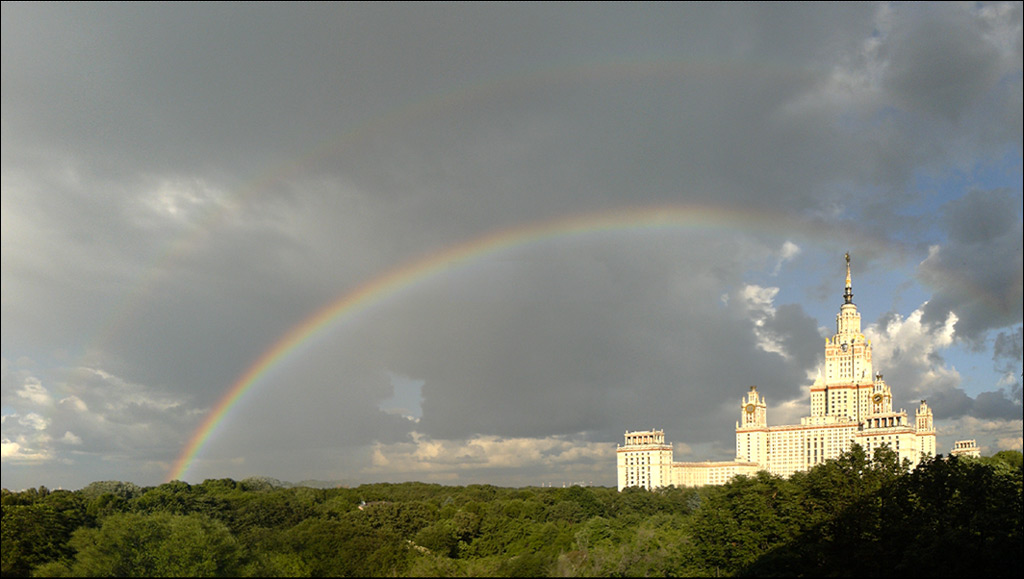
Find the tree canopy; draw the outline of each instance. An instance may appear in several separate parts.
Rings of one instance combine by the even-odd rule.
[[[447,486],[419,483],[386,483],[331,489],[286,486],[272,479],[211,479],[195,485],[179,481],[146,488],[115,481],[98,481],[78,491],[50,491],[44,487],[18,492],[2,490],[2,570],[4,576],[620,576],[838,575],[885,576],[1009,575],[1022,568],[1022,453],[1007,450],[985,458],[935,457],[908,471],[885,446],[869,457],[859,446],[845,454],[787,479],[763,472],[716,487],[615,490],[607,487],[506,488],[489,485]]]

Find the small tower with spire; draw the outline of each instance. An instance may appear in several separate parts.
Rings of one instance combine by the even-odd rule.
[[[846,263],[846,275],[844,296],[844,302],[837,317],[837,335],[848,335],[847,343],[861,333],[860,315],[855,304],[853,303],[852,298],[853,297],[851,275],[850,255],[847,251],[845,255]]]
[[[845,304],[852,304],[852,299],[853,295],[852,290],[851,274],[850,261],[850,256],[849,252],[845,252],[846,268],[846,282],[844,296]]]

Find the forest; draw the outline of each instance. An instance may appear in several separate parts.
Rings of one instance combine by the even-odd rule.
[[[354,488],[318,488],[290,485],[271,479],[209,479],[198,485],[177,481],[143,488],[128,482],[100,481],[75,491],[35,489],[2,492],[2,576],[836,576],[1019,576],[1022,566],[1022,453],[1005,450],[984,458],[935,457],[908,471],[885,446],[869,456],[857,445],[842,456],[785,479],[762,472],[718,487],[648,489],[571,486],[511,488],[488,485],[447,486],[414,482],[365,484]]]

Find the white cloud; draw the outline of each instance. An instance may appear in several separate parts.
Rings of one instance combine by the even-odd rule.
[[[227,194],[204,179],[197,177],[171,177],[166,176],[153,179],[156,183],[148,183],[140,187],[142,191],[132,211],[132,217],[137,225],[148,228],[158,227],[167,224],[174,226],[194,224],[228,208]]]
[[[89,409],[85,402],[80,397],[73,395],[61,399],[58,403],[62,406],[70,408],[78,412],[87,412]]]
[[[1011,386],[1015,386],[1019,384],[1020,378],[1018,374],[1012,371],[1004,372],[1000,377],[997,383],[998,386],[1002,387]],[[1018,397],[1018,402],[1020,401]]]
[[[25,380],[22,388],[16,392],[21,397],[28,400],[34,404],[41,406],[48,406],[52,404],[53,400],[46,388],[42,386],[39,380],[34,377],[30,377]]]
[[[4,460],[36,464],[54,460],[67,460],[64,454],[71,445],[80,453],[101,454],[115,452],[124,457],[128,448],[142,460],[162,459],[169,462],[178,451],[200,417],[184,409],[182,397],[130,382],[99,368],[80,367],[71,372],[61,372],[67,381],[58,383],[58,389],[68,393],[55,404],[52,396],[41,380],[33,376],[24,377],[16,396],[5,401],[5,409],[14,409],[3,417]],[[4,376],[8,381],[15,378],[11,374]],[[64,432],[59,437],[50,432]]]
[[[693,455],[694,451],[693,447],[689,444],[676,441],[672,441],[674,456],[687,457]]]
[[[905,318],[898,314],[893,314],[881,322],[869,325],[864,331],[872,339],[873,365],[876,371],[893,372],[908,377],[912,375],[919,378],[912,383],[902,387],[911,386],[916,393],[947,389],[960,384],[960,375],[956,369],[942,364],[940,352],[953,344],[957,317],[951,311],[943,324],[932,326],[921,323],[926,303]]]
[[[134,407],[146,408],[159,411],[164,411],[181,407],[182,398],[142,385],[126,381],[99,368],[85,367],[78,367],[78,372],[82,375],[92,375],[101,379],[100,381],[86,379],[89,384],[88,393],[82,390],[79,394],[95,399],[102,399],[104,408],[112,412],[125,411]],[[89,407],[79,399],[80,404],[74,403],[76,408]]]
[[[51,421],[51,420],[36,413],[29,413],[18,418],[18,424],[39,431],[47,429]]]
[[[3,416],[1,424],[3,429],[2,438],[3,443],[2,460],[23,463],[39,463],[49,461],[54,457],[51,445],[51,437],[47,431],[52,419],[43,416],[34,412],[24,414],[12,413]]]
[[[82,445],[82,440],[80,437],[69,431],[68,430],[60,440],[64,443],[72,445]]]
[[[49,461],[52,457],[49,451],[45,450],[36,450],[23,447],[24,445],[4,439],[0,443],[0,454],[4,461],[8,461],[20,463],[36,463]]]
[[[778,424],[782,425],[791,424],[799,424],[802,417],[807,417],[810,413],[810,408],[809,404],[810,396],[810,391],[809,387],[803,387],[801,396],[793,400],[784,401],[770,405],[768,413],[770,424]]]
[[[1018,436],[1016,437],[1010,437],[998,439],[996,443],[998,450],[1017,450],[1019,451],[1024,450],[1024,438]]]
[[[773,320],[776,314],[774,300],[779,291],[779,287],[764,287],[753,284],[747,284],[735,295],[733,299],[723,298],[723,302],[732,302],[748,316],[753,324],[753,330],[756,337],[758,347],[764,351],[777,354],[786,359],[790,359],[790,354],[785,349],[783,337],[769,327],[769,323]]]
[[[598,443],[568,437],[554,436],[542,438],[479,436],[466,440],[432,440],[419,433],[413,433],[413,443],[378,444],[373,445],[371,465],[361,471],[367,475],[384,475],[400,473],[441,473],[467,470],[524,468],[537,469],[558,469],[581,461],[604,463],[614,459],[614,445],[602,442]]]
[[[45,431],[45,427],[37,428],[41,423],[35,416],[26,421],[29,429],[18,433],[12,441],[5,433],[2,439],[2,457],[4,461],[24,463],[37,463],[49,461],[54,457],[49,445],[51,438]],[[5,416],[4,425],[9,424]]]
[[[952,446],[952,440],[974,439],[982,450],[982,455],[990,455],[1001,450],[1022,450],[1022,432],[1024,432],[1024,420],[1018,419],[983,419],[972,416],[963,416],[956,419],[939,420],[936,425],[937,435],[944,441],[948,441],[949,448],[943,448],[942,443],[936,451],[947,455]]]
[[[798,245],[789,240],[786,240],[781,248],[780,248],[775,266],[771,275],[777,275],[779,274],[784,263],[791,260],[800,254],[802,250]]]
[[[0,443],[0,455],[4,458],[13,457],[17,455],[20,449],[20,445],[17,444],[6,439],[3,439],[2,443]]]

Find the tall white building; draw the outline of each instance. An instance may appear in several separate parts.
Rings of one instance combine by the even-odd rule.
[[[729,462],[680,463],[672,460],[672,445],[664,443],[664,431],[627,431],[624,444],[617,448],[618,489],[640,485],[650,489],[662,486],[696,486],[722,484],[738,474],[753,474],[760,470],[783,476],[809,469],[850,449],[855,442],[871,454],[875,448],[886,445],[896,452],[901,462],[906,458],[914,467],[925,457],[935,456],[935,434],[932,411],[922,399],[911,420],[905,409],[893,410],[891,390],[880,373],[873,373],[870,342],[861,331],[861,318],[853,301],[849,254],[847,254],[844,301],[836,318],[836,333],[825,340],[825,364],[811,388],[810,416],[802,418],[799,425],[769,426],[767,400],[752,385],[740,404],[740,419],[736,424],[736,460]]]
[[[617,454],[618,470],[618,490],[632,486],[644,487],[649,489],[676,484],[673,474],[673,449],[670,443],[665,443],[664,430],[651,430],[645,431],[625,432],[625,446],[620,446]]]

